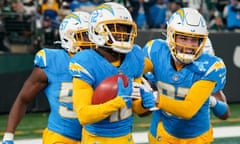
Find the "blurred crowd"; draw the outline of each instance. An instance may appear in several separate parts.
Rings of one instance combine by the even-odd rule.
[[[0,51],[9,51],[8,47],[10,43],[33,43],[35,51],[41,48],[43,43],[44,46],[52,45],[53,41],[58,40],[58,26],[62,19],[70,12],[79,10],[91,12],[95,7],[104,2],[114,1],[122,4],[127,7],[136,22],[139,29],[166,29],[166,22],[171,14],[181,7],[191,7],[199,10],[204,16],[208,24],[209,31],[225,31],[223,32],[231,31],[240,32],[240,2],[237,0],[1,0],[0,5]]]

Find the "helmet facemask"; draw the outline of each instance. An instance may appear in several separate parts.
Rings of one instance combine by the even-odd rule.
[[[73,44],[68,46],[71,46],[71,49],[67,50],[70,51],[68,52],[75,53],[83,49],[93,48],[96,45],[90,41],[88,37],[88,29],[86,28],[87,29],[75,30],[67,30],[66,33],[66,39],[64,39],[66,43],[71,44]]]
[[[95,44],[89,40],[88,34],[88,30],[87,28],[85,29],[79,30],[75,32],[74,38],[76,41],[76,46],[80,48],[80,50],[84,49],[93,48],[95,47]]]
[[[79,12],[81,11],[77,12],[74,12],[67,15],[61,23],[59,27],[59,31],[60,35],[61,43],[62,48],[71,53],[75,53],[83,49],[90,48],[92,48],[96,45],[88,39],[88,24],[89,14],[85,12]]]
[[[134,43],[135,38],[137,34],[136,30],[136,26],[135,23],[129,23],[129,21],[125,21],[115,20],[114,22],[112,21],[106,21],[103,23],[101,23],[97,24],[96,29],[94,30],[97,35],[101,35],[103,38],[105,43],[102,46],[110,48],[116,52],[125,53],[129,52],[132,48]],[[102,27],[100,28],[97,27]]]
[[[201,55],[206,42],[207,36],[205,35],[200,35],[184,33],[179,32],[175,31],[168,37],[169,45],[171,52],[174,58],[180,62],[184,64],[188,64],[192,62],[198,58]],[[176,42],[176,38],[177,34],[179,36],[186,37],[190,37],[194,39],[198,39],[198,46],[189,46],[181,44]]]

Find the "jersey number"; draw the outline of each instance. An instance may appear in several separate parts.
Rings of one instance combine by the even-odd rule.
[[[159,94],[163,94],[166,95],[171,98],[175,99],[175,97],[177,97],[184,98],[188,92],[189,90],[188,88],[178,87],[177,88],[173,85],[159,81],[157,81],[157,86]],[[167,115],[170,116],[171,116],[173,115],[167,112],[163,112]]]
[[[125,119],[131,116],[132,114],[132,109],[130,109],[126,107],[125,107],[121,109],[120,109],[117,111],[111,114],[110,118],[110,122],[114,122]]]
[[[71,104],[72,106],[72,83],[65,83],[67,82],[63,83],[62,82],[61,89],[59,97],[59,101],[61,105],[59,106],[59,112],[62,117],[71,118],[77,118],[77,116],[75,112],[71,109],[69,109],[68,105]],[[62,105],[63,103],[66,105]]]

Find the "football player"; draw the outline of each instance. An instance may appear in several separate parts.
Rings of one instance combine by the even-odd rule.
[[[222,59],[202,52],[208,36],[208,30],[204,19],[200,13],[196,10],[191,8],[182,8],[175,12],[169,19],[167,29],[167,40],[156,39],[150,41],[145,45],[144,50],[145,54],[151,59],[153,66],[153,73],[156,80],[156,85],[158,92],[157,106],[160,110],[153,112],[152,119],[155,129],[155,134],[158,134],[156,143],[160,143],[163,144],[168,143],[188,144],[193,143],[200,144],[207,144],[213,142],[212,128],[210,122],[209,101],[211,93],[215,93],[223,89],[226,81],[226,69]],[[223,106],[221,112],[224,113],[227,111],[227,106]],[[221,104],[226,105],[226,103],[222,103]]]
[[[8,120],[7,125],[6,131],[3,138],[3,144],[14,144],[14,133],[18,125],[22,119],[26,111],[28,105],[37,95],[43,89],[49,101],[51,111],[49,115],[47,128],[44,130],[42,140],[43,138],[43,144],[68,143],[69,144],[80,144],[81,138],[81,131],[82,127],[79,122],[73,108],[72,101],[72,77],[68,69],[69,62],[72,56],[80,50],[83,49],[89,48],[95,45],[89,41],[87,33],[88,29],[87,28],[88,24],[89,14],[85,12],[73,12],[66,16],[60,25],[59,30],[61,42],[62,49],[53,49],[45,48],[41,50],[35,55],[34,64],[35,66],[31,74],[25,82],[20,92],[19,93],[15,102],[11,109]]]
[[[226,97],[222,90],[221,90],[210,96],[210,107],[212,110],[214,115],[218,117],[219,119],[226,120],[230,115],[230,111],[229,106],[228,106]],[[148,134],[148,139],[150,144],[155,144],[160,138],[157,133],[157,126],[161,120],[160,117],[161,114],[159,113],[160,111],[153,113],[155,119],[152,119]],[[204,47],[203,52],[207,53],[211,55],[215,55],[214,48],[213,50],[212,44],[210,39],[208,38]],[[152,84],[155,88],[156,80],[154,76],[151,72],[149,72],[144,75],[144,77]]]
[[[99,6],[91,13],[89,23],[89,38],[97,45],[97,49],[89,49],[75,55],[71,60],[69,67],[73,77],[73,104],[80,122],[83,126],[82,140],[82,144],[134,144],[131,132],[132,132],[133,116],[133,111],[142,114],[148,110],[144,108],[149,108],[155,106],[155,103],[152,96],[142,92],[142,100],[133,100],[130,96],[132,92],[132,79],[139,79],[141,77],[144,70],[144,55],[140,47],[134,44],[134,40],[137,34],[137,28],[128,10],[120,4],[111,2],[108,3],[105,3]],[[120,73],[126,75],[129,80],[128,87],[126,88],[122,86],[122,79],[117,80],[120,84],[116,97],[102,104],[92,104],[92,97],[95,89],[102,81],[108,77],[119,74]]]

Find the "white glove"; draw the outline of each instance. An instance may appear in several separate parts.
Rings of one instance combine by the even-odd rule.
[[[145,89],[143,90],[147,92],[151,92],[153,91],[150,84],[149,84],[147,80],[142,77],[141,79],[142,81],[141,83],[135,82],[133,82],[132,91],[132,95],[131,93],[132,98],[139,99],[137,98],[141,98],[141,95],[140,88]]]
[[[141,84],[136,82],[133,82],[132,88],[132,92],[131,97],[135,99],[141,98],[140,87]]]
[[[152,92],[153,90],[151,87],[151,86],[148,81],[144,78],[142,76],[141,80],[142,78],[141,88],[142,88],[147,92]]]

